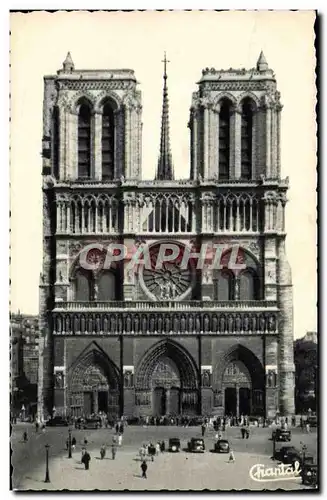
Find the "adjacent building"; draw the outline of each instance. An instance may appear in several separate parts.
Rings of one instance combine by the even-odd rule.
[[[43,139],[43,268],[40,285],[39,413],[41,417],[56,409],[57,413],[79,415],[102,411],[114,415],[211,414],[290,415],[294,413],[293,304],[291,271],[286,256],[285,210],[288,179],[281,179],[280,135],[282,107],[275,77],[262,52],[254,69],[204,69],[190,101],[190,163],[181,167],[190,174],[186,179],[176,181],[170,147],[169,110],[166,58],[164,64],[161,136],[156,179],[142,180],[142,100],[135,73],[130,69],[76,69],[70,53],[56,75],[44,76]],[[162,243],[178,246],[178,254],[161,268],[156,269]],[[127,251],[124,259],[106,266],[106,248],[123,244]],[[151,264],[131,265],[136,249],[150,252]],[[185,268],[181,261],[186,252],[198,253],[206,248],[204,263],[194,256]],[[215,248],[224,245],[220,268],[211,265]]]

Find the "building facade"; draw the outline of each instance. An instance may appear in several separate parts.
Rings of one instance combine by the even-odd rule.
[[[280,148],[281,102],[274,75],[261,52],[256,68],[236,70],[205,69],[192,98],[189,123],[190,137],[189,179],[175,180],[169,140],[169,109],[165,58],[160,152],[155,180],[142,180],[142,105],[134,70],[77,70],[69,53],[57,75],[44,77],[43,152],[43,268],[40,285],[40,316],[39,409],[40,417],[52,411],[75,415],[104,411],[113,415],[222,414],[290,415],[294,412],[293,306],[291,273],[285,250],[285,210],[288,179],[281,179]],[[162,243],[179,248],[178,252],[160,268]],[[213,264],[215,250],[223,246],[219,267]],[[127,249],[123,259],[119,259],[118,244]],[[186,265],[182,265],[184,255],[192,255]],[[112,258],[108,267],[106,257],[109,253]],[[205,248],[205,258],[198,257]]]

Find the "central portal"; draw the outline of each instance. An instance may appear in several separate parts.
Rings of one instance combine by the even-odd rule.
[[[158,361],[154,368],[151,379],[152,399],[152,412],[153,416],[173,415],[177,415],[181,412],[180,397],[180,387],[181,387],[179,371],[176,365],[170,358],[163,356]]]

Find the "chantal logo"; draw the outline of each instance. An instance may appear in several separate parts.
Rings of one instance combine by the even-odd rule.
[[[299,462],[295,462],[294,467],[288,464],[284,464],[282,463],[275,467],[267,467],[262,464],[256,464],[252,466],[249,472],[250,478],[258,482],[263,482],[285,480],[293,480],[298,477],[300,477],[301,471]]]

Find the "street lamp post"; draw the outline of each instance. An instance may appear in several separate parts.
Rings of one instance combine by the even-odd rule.
[[[273,434],[273,457],[272,455],[273,460],[275,460],[276,448],[276,437],[274,432]]]
[[[72,445],[71,434],[71,430],[69,427],[68,433],[69,431],[68,444],[68,458],[72,458]]]
[[[49,471],[49,444],[47,444],[45,445],[46,453],[46,468],[45,479],[45,483],[49,483],[50,482]]]

